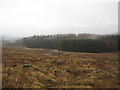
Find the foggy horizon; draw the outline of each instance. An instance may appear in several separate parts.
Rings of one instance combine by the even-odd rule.
[[[0,46],[1,50],[0,55],[1,62],[0,63],[0,87],[4,89],[5,88],[18,88],[22,89],[27,88],[50,89],[54,88],[65,89],[73,88],[74,89],[81,88],[79,89],[86,88],[96,89],[103,88],[119,88],[120,82],[118,78],[119,70],[119,65],[118,67],[119,62],[118,55],[120,51],[119,44],[120,46],[120,34],[118,31],[118,26],[120,26],[118,22],[118,17],[120,17],[118,10],[120,10],[120,0],[0,0]]]
[[[111,2],[104,2],[108,0],[106,0],[102,1],[98,0],[100,2],[95,1],[89,2],[88,1],[84,2],[79,0],[50,0],[52,1],[44,0],[18,0],[14,0],[8,1],[10,0],[3,0],[5,1],[0,1],[1,23],[1,28],[2,34],[3,36],[16,37],[23,37],[35,35],[45,35],[62,34],[73,33],[77,34],[81,33],[100,34],[113,34],[118,33],[118,0],[111,0]]]

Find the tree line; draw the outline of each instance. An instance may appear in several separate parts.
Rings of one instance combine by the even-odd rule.
[[[56,35],[36,35],[29,37],[23,38],[23,45],[29,48],[39,48],[56,49],[65,51],[80,52],[113,52],[118,51],[118,42],[119,38],[118,40],[119,35],[104,35],[88,34],[77,34],[79,35],[73,34],[58,34]]]

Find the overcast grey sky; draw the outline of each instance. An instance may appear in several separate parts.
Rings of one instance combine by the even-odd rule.
[[[118,31],[118,0],[0,0],[0,30],[2,30],[3,35],[26,36],[28,36],[36,34],[47,34],[66,33],[95,33],[100,34],[117,33]]]

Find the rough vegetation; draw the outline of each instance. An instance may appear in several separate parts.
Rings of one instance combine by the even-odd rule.
[[[52,88],[101,88],[117,88],[118,86],[118,53],[84,53],[66,52],[62,51],[59,57],[58,52],[58,50],[50,49],[37,49],[18,47],[10,47],[6,46],[4,47],[3,48],[3,78],[2,82],[3,88]],[[31,67],[28,67],[24,68],[23,65],[31,65]]]

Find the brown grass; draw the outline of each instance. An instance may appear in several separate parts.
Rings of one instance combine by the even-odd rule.
[[[50,87],[55,88],[96,88],[94,87],[101,88],[117,88],[118,86],[118,54],[116,53],[84,53],[66,52],[62,52],[61,56],[59,58],[58,53],[58,52],[54,50],[42,49],[34,49],[36,50],[30,49],[21,48],[9,47],[4,47],[3,50],[3,74],[3,78],[2,82],[3,88],[46,88]],[[26,63],[32,65],[32,67],[27,68],[23,68],[23,64],[25,64]],[[14,64],[18,65],[15,67],[11,66]]]

